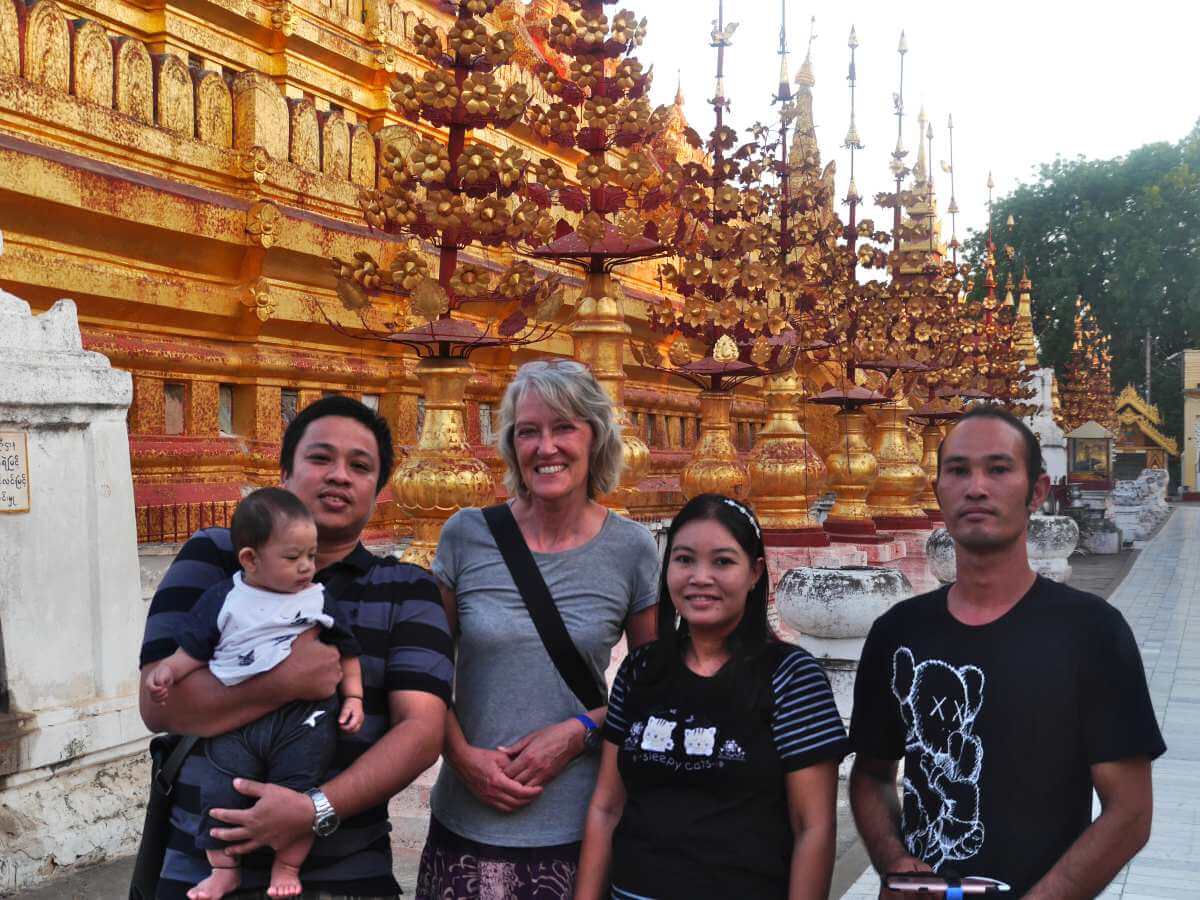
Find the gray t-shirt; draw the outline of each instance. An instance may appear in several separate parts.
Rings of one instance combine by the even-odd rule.
[[[528,733],[586,712],[552,663],[479,509],[471,508],[455,513],[443,528],[432,570],[436,578],[455,592],[460,630],[455,677],[455,712],[470,745],[487,748],[512,744]],[[533,554],[571,638],[600,685],[629,616],[656,604],[659,566],[655,542],[645,527],[610,512],[598,534],[584,545],[564,552]],[[474,796],[449,764],[443,764],[431,797],[432,813],[446,828],[466,838],[486,844],[515,847],[551,846],[582,840],[586,811],[598,772],[598,754],[584,754],[572,761],[530,805],[507,815],[485,805]]]

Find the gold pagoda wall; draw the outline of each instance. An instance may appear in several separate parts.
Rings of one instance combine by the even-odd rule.
[[[384,256],[390,237],[366,229],[356,201],[360,190],[377,184],[383,146],[414,141],[421,128],[400,119],[390,106],[388,84],[394,72],[423,67],[407,36],[418,18],[442,19],[432,4],[413,0],[225,0],[94,0],[87,2],[0,0],[0,285],[43,310],[63,296],[76,300],[87,345],[134,375],[130,440],[141,535],[165,537],[221,517],[246,485],[273,483],[284,414],[332,391],[369,399],[390,419],[399,451],[414,443],[421,406],[412,357],[384,343],[343,339],[325,323],[316,305],[337,306],[328,257],[350,258],[357,249]],[[699,409],[694,390],[667,382],[661,374],[630,369],[629,406],[653,451],[650,478],[635,514],[660,515],[678,504],[676,476],[696,438]],[[564,334],[515,357],[508,352],[476,355],[478,373],[468,388],[468,430],[476,452],[496,465],[486,441],[487,425],[513,369],[529,354],[570,354],[570,340]],[[644,303],[661,293],[651,264],[626,277],[627,314],[637,340],[648,338]],[[734,404],[736,444],[748,452],[765,413],[752,390]],[[385,501],[375,524],[382,533],[403,534],[403,518]],[[177,528],[152,519],[157,506],[196,515]],[[522,131],[482,136],[497,146],[533,141]],[[575,159],[541,145],[538,152],[556,157],[570,169]],[[526,10],[518,3],[499,12],[510,17]],[[538,2],[532,11],[545,14],[555,3]],[[377,309],[380,323],[400,311]]]

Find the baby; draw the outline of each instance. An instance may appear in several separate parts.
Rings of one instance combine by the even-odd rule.
[[[295,495],[278,487],[251,492],[237,507],[231,525],[231,537],[242,571],[204,592],[175,636],[180,648],[156,667],[149,680],[150,697],[163,704],[173,685],[205,665],[224,685],[233,685],[271,669],[286,658],[296,637],[316,624],[325,629],[321,638],[337,646],[342,656],[341,705],[336,695],[320,702],[294,701],[235,731],[205,740],[201,794],[203,814],[197,845],[206,849],[211,875],[188,892],[190,900],[217,900],[240,886],[241,873],[237,859],[225,851],[226,844],[210,836],[210,829],[224,825],[210,818],[212,808],[246,808],[249,800],[231,787],[234,776],[270,782],[303,792],[318,786],[333,757],[338,728],[356,733],[364,722],[361,647],[320,584],[313,584],[318,535],[311,513]],[[299,869],[312,847],[312,833],[278,852],[271,867],[269,897],[300,896]]]

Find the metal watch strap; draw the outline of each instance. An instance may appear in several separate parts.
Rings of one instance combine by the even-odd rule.
[[[318,788],[312,788],[305,793],[314,804],[314,815],[313,832],[319,836],[328,836],[335,831],[340,823],[334,808],[322,791]]]

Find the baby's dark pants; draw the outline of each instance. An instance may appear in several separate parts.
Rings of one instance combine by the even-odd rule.
[[[223,849],[229,843],[210,837],[211,828],[232,827],[211,818],[210,809],[244,809],[254,804],[255,798],[242,795],[233,788],[232,779],[238,777],[278,785],[302,792],[319,785],[333,758],[338,730],[337,725],[340,703],[337,694],[320,702],[294,701],[232,732],[207,739],[200,788],[203,815],[197,845],[204,849]]]

